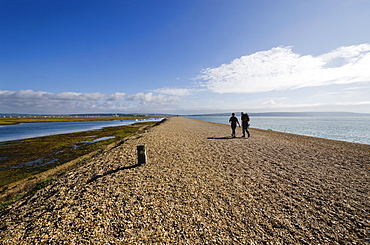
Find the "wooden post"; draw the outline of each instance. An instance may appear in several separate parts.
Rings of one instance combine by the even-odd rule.
[[[146,163],[147,158],[146,153],[145,145],[139,145],[137,146],[138,158],[138,165],[142,165],[140,164]]]

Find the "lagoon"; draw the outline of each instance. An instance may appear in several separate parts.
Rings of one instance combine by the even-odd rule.
[[[85,121],[63,122],[51,122],[29,123],[23,123],[15,125],[0,125],[0,142],[3,141],[17,140],[51,135],[70,133],[100,129],[104,127],[122,126],[132,124],[138,121],[134,119],[118,119],[120,120],[104,121]],[[161,118],[152,118],[147,120],[161,120]],[[139,122],[141,122],[145,119],[143,119]]]

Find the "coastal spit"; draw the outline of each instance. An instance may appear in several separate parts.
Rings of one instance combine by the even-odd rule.
[[[49,185],[32,196],[18,202],[0,215],[0,244],[295,244],[370,244],[370,145],[358,144],[255,129],[251,129],[251,138],[241,138],[241,129],[237,128],[237,138],[231,138],[231,126],[172,116],[159,125],[139,134],[130,137],[122,144],[94,157],[84,164],[60,176]],[[147,163],[137,165],[137,145],[146,145]]]

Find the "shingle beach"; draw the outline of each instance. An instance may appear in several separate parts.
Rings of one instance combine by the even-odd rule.
[[[357,144],[262,130],[251,129],[251,138],[241,138],[241,129],[237,128],[237,138],[231,138],[231,128],[227,125],[205,122],[179,117],[173,117],[147,131],[130,137],[122,144],[93,158],[86,163],[68,172],[34,195],[15,204],[0,216],[0,244],[370,244],[370,145]],[[146,144],[148,162],[137,167],[137,145]]]

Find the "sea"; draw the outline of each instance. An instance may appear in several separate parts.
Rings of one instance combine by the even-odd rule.
[[[344,141],[365,144],[370,144],[370,117],[337,117],[339,116],[327,117],[322,116],[316,117],[281,116],[256,116],[250,118],[251,128],[255,128],[295,134]],[[206,121],[225,124],[229,124],[228,121],[231,116],[186,116],[189,118]]]
[[[18,140],[37,137],[60,134],[70,133],[100,129],[106,127],[122,126],[132,124],[137,122],[150,121],[159,121],[164,118],[150,118],[148,119],[120,119],[109,121],[85,121],[63,122],[50,122],[28,123],[22,123],[14,125],[0,125],[0,142],[5,141]]]

